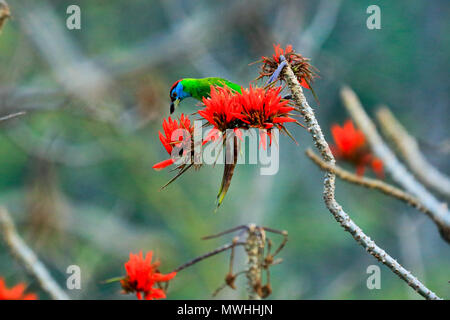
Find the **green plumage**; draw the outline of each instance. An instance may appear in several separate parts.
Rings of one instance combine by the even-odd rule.
[[[182,80],[183,87],[184,91],[190,93],[192,97],[196,99],[201,101],[203,97],[208,97],[210,94],[210,89],[211,85],[216,86],[222,87],[226,86],[235,91],[241,93],[241,86],[222,78],[216,77],[210,77],[206,78],[197,79],[191,78],[186,78]]]

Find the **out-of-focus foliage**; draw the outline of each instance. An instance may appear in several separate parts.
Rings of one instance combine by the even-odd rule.
[[[169,88],[174,81],[183,77],[221,76],[246,87],[257,75],[257,66],[248,64],[272,52],[272,43],[292,44],[297,51],[312,59],[320,74],[314,85],[320,105],[309,95],[327,138],[331,138],[329,129],[332,123],[342,123],[347,117],[338,96],[340,86],[347,83],[358,93],[369,113],[378,104],[387,103],[406,127],[420,140],[422,149],[433,164],[448,172],[448,154],[442,152],[442,143],[448,138],[450,45],[449,41],[450,21],[447,1],[376,1],[381,8],[382,30],[368,30],[366,9],[372,2],[356,0],[294,1],[185,1],[181,0],[147,1],[77,1],[82,13],[82,29],[69,31],[66,27],[66,9],[74,1],[10,1],[13,19],[6,23],[0,36],[0,115],[25,110],[28,115],[0,124],[0,204],[8,207],[24,237],[47,265],[60,283],[65,284],[67,266],[77,264],[82,269],[82,289],[68,292],[74,298],[108,299],[133,298],[121,295],[118,284],[100,284],[103,280],[124,274],[123,265],[130,251],[153,250],[163,263],[165,273],[192,258],[213,249],[227,239],[200,241],[201,237],[241,224],[253,223],[289,231],[289,242],[280,256],[285,262],[272,268],[272,299],[390,299],[419,298],[407,285],[382,266],[381,290],[367,290],[367,266],[377,263],[342,230],[326,209],[322,200],[322,174],[304,155],[304,149],[313,144],[305,129],[295,127],[294,134],[300,145],[296,147],[286,136],[280,139],[280,170],[275,176],[261,176],[256,165],[238,166],[226,199],[217,213],[212,212],[222,172],[220,165],[189,172],[162,192],[158,189],[172,176],[168,171],[156,172],[150,167],[167,156],[157,137],[163,120],[169,113]],[[420,213],[380,194],[338,181],[337,197],[354,219],[369,235],[442,297],[450,297],[450,248],[439,236],[433,224]],[[181,272],[170,286],[168,298],[206,299],[222,283],[227,271],[228,253],[202,262]],[[0,244],[0,275],[13,282],[27,281],[42,299],[46,297]],[[225,289],[218,298],[245,298],[244,283],[241,279],[236,291]],[[195,101],[186,100],[181,107],[188,113],[196,111]],[[245,256],[241,252],[236,265],[243,266]]]

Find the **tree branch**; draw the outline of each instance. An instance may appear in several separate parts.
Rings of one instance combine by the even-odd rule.
[[[205,259],[225,251],[239,245],[244,245],[244,243],[240,242],[230,242],[216,249],[201,256],[197,257],[178,267],[171,272],[178,272],[199,262]]]
[[[27,112],[18,112],[16,113],[11,114],[4,116],[0,117],[0,122],[3,121],[11,119],[25,114]]]
[[[231,276],[230,280],[226,280],[226,284],[234,289],[234,280],[240,274],[245,273],[247,280],[248,300],[259,300],[267,297],[270,293],[270,279],[268,276],[266,285],[262,287],[262,273],[264,269],[268,272],[270,266],[281,263],[282,259],[272,260],[284,247],[288,240],[288,235],[287,231],[282,231],[271,228],[258,226],[254,224],[248,225],[241,225],[210,236],[203,237],[204,240],[216,238],[233,232],[240,231],[238,235],[234,237],[232,242],[226,244],[212,251],[193,259],[173,270],[174,272],[178,272],[199,262],[210,257],[230,249],[232,250],[230,261],[230,268],[226,279]],[[247,269],[234,275],[232,266],[235,247],[243,245],[247,255]],[[264,251],[267,239],[271,243],[266,237],[266,231],[281,235],[285,238],[271,256],[270,263],[266,261],[267,257],[264,257]],[[216,294],[226,286],[222,286],[212,295]],[[245,232],[246,238],[241,240]],[[268,257],[270,254],[270,244],[269,248]]]
[[[261,285],[262,269],[260,258],[261,258],[261,252],[265,245],[265,240],[263,236],[261,236],[261,228],[256,227],[256,225],[253,224],[249,225],[247,238],[245,244],[245,248],[247,255],[247,265],[248,267],[246,272],[247,282],[248,300],[260,300],[261,297],[258,293],[258,289]]]
[[[11,17],[11,13],[7,3],[3,0],[0,0],[0,32],[5,23],[7,19]]]
[[[358,126],[366,136],[367,140],[375,154],[382,160],[387,170],[395,181],[401,185],[404,189],[416,197],[430,212],[434,221],[439,225],[440,233],[446,240],[450,241],[450,213],[446,203],[443,203],[436,199],[423,185],[419,183],[397,158],[382,139],[374,124],[364,110],[356,94],[349,87],[344,87],[341,91],[341,96],[347,109]]]
[[[406,192],[396,187],[377,179],[373,179],[356,175],[336,165],[332,165],[324,161],[310,149],[306,149],[306,154],[310,159],[324,171],[330,171],[343,180],[368,188],[378,190],[385,194],[393,197],[402,201],[426,214],[430,217],[433,218],[430,212],[426,207],[422,205],[418,199]]]
[[[439,171],[429,163],[420,151],[418,144],[415,138],[409,134],[388,108],[385,106],[379,109],[376,114],[378,120],[381,126],[383,132],[395,146],[410,169],[422,183],[450,199],[450,177],[447,176]]]
[[[379,261],[384,264],[421,295],[427,299],[440,299],[437,295],[430,290],[408,271],[404,268],[394,259],[378,246],[355,224],[335,199],[335,174],[328,170],[325,175],[324,184],[324,201],[327,207],[339,224],[343,227],[345,231],[349,232],[355,240],[373,256]],[[335,159],[324,136],[312,109],[308,103],[301,87],[295,75],[288,64],[284,69],[283,76],[292,93],[294,102],[299,107],[304,118],[308,130],[312,136],[313,140],[323,159],[332,165],[335,165]]]
[[[44,265],[18,234],[10,216],[5,208],[0,207],[0,230],[2,231],[5,242],[11,253],[21,265],[23,265],[26,269],[37,281],[42,290],[49,294],[50,297],[55,300],[69,300],[67,294],[63,291],[52,277]]]

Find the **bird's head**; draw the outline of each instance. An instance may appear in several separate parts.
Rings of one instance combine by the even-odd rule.
[[[170,110],[171,115],[175,110],[175,109],[182,100],[187,97],[190,97],[191,95],[190,93],[186,91],[186,89],[183,85],[183,79],[180,79],[174,83],[170,89],[170,97],[171,101]]]

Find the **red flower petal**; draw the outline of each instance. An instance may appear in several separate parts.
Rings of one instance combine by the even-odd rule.
[[[296,122],[296,120],[292,118],[288,117],[278,117],[273,119],[273,123],[279,123],[292,122]]]
[[[266,140],[267,131],[265,130],[260,130],[260,146],[262,146],[264,150],[266,150],[267,138]]]
[[[154,280],[156,282],[166,282],[172,279],[176,276],[177,273],[176,272],[173,272],[168,274],[163,275],[165,274],[156,273],[152,276],[152,280]]]
[[[24,294],[25,290],[26,290],[26,286],[24,283],[20,283],[10,289],[7,288],[4,279],[0,277],[0,300],[37,300],[37,296],[36,295],[32,293]]]
[[[202,144],[203,145],[204,145],[208,142],[212,140],[213,141],[215,141],[219,139],[220,137],[218,129],[214,128],[212,128],[207,135]]]
[[[145,294],[145,299],[148,300],[158,299],[162,299],[166,298],[166,296],[163,290],[158,288],[155,288]]]
[[[152,168],[158,171],[163,169],[173,164],[176,161],[173,159],[169,159],[162,161],[154,165],[153,166]]]
[[[307,89],[311,89],[309,85],[305,79],[306,78],[301,78],[300,81],[300,85],[303,87]]]
[[[384,170],[383,163],[380,159],[376,158],[374,158],[371,163],[371,165],[372,169],[375,173],[380,179],[384,179]]]

